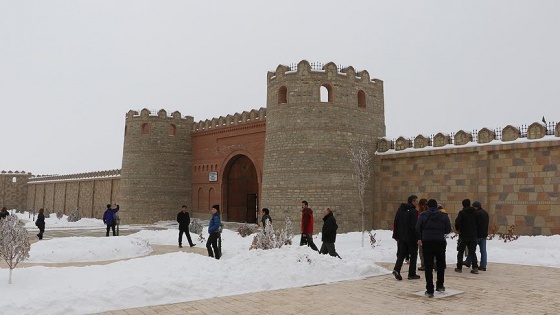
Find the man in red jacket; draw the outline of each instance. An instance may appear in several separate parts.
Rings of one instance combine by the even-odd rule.
[[[302,211],[301,230],[302,236],[301,234],[300,246],[306,244],[314,250],[319,251],[313,241],[313,226],[314,222],[313,215],[313,211],[308,206],[308,202],[304,200],[302,203]]]

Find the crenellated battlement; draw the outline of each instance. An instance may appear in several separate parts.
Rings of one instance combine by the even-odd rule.
[[[421,135],[412,138],[400,137],[392,140],[385,137],[377,139],[377,153],[383,153],[392,150],[397,151],[401,151],[409,149],[423,149],[429,147],[437,148],[447,146],[462,146],[472,144],[486,144],[492,142],[500,142],[505,143],[522,139],[529,141],[534,140],[534,141],[542,139],[546,136],[549,138],[560,138],[560,123],[550,122],[546,124],[539,122],[534,122],[528,126],[524,125],[517,127],[509,125],[503,128],[494,128],[496,129],[483,128],[479,131],[475,130],[468,132],[463,130],[449,134],[441,132],[431,136]]]
[[[218,128],[223,128],[242,125],[243,124],[258,122],[262,122],[266,121],[266,108],[261,108],[257,110],[255,109],[248,112],[244,111],[241,113],[236,113],[232,115],[222,116],[216,118],[208,119],[194,123],[193,128],[193,132],[200,132],[205,131],[214,130]]]
[[[166,110],[162,109],[158,110],[151,110],[145,108],[139,111],[133,110],[129,110],[126,115],[127,119],[133,119],[137,118],[146,119],[150,118],[171,119],[177,119],[184,120],[188,121],[190,119],[194,119],[190,116],[184,116],[178,111],[174,111],[169,114]]]
[[[120,177],[121,173],[120,168],[115,170],[98,171],[92,172],[82,173],[62,175],[35,175],[29,179],[29,183],[35,183],[49,181],[56,181],[77,180],[96,179],[101,178]]]
[[[382,85],[384,81],[377,79],[371,79],[368,70],[357,71],[351,66],[345,67],[341,65],[337,65],[333,62],[329,62],[325,64],[318,62],[314,62],[310,63],[306,60],[301,60],[298,64],[293,63],[288,66],[284,65],[278,65],[275,72],[268,72],[267,77],[268,83],[270,83],[274,80],[281,79],[288,75],[293,75],[297,74],[301,77],[305,77],[313,74],[314,75],[325,76],[329,79],[333,79],[336,77],[342,78],[347,80],[356,81],[364,83]]]
[[[20,171],[15,171],[7,170],[9,171],[3,170],[0,173],[0,175],[32,175],[30,172]]]

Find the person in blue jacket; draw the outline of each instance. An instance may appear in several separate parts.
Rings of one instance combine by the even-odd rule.
[[[208,230],[209,236],[206,245],[208,252],[209,257],[213,257],[220,260],[221,254],[220,250],[218,246],[218,239],[220,235],[221,222],[219,214],[219,205],[214,205],[211,210],[212,212],[212,217],[209,222]]]
[[[108,238],[110,229],[112,229],[113,235],[114,236],[116,236],[115,228],[116,222],[115,218],[116,214],[119,210],[119,205],[116,205],[116,208],[112,209],[110,204],[107,204],[107,208],[103,216],[103,221],[107,226],[106,235]]]

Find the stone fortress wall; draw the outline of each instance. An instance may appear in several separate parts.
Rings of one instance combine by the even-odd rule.
[[[489,212],[491,220],[491,229],[496,226],[499,232],[506,232],[511,225],[515,225],[515,233],[526,235],[543,235],[560,234],[560,123],[547,125],[540,123],[533,123],[524,131],[510,125],[503,128],[501,138],[492,130],[484,128],[476,134],[460,131],[452,137],[440,132],[432,138],[419,136],[412,140],[401,137],[394,141],[383,138],[379,140],[374,165],[375,190],[374,195],[374,225],[379,228],[391,228],[395,210],[401,202],[405,202],[408,195],[415,194],[422,198],[434,198],[443,205],[453,221],[462,208],[461,201],[466,198],[481,201],[482,207]]]
[[[267,112],[266,107],[205,120],[194,124],[192,136],[193,156],[193,191],[191,212],[193,216],[204,218],[210,218],[211,214],[209,210],[213,204],[220,204],[222,217],[224,221],[247,219],[247,210],[241,210],[246,204],[247,198],[234,198],[234,195],[253,193],[257,195],[257,207],[260,208],[261,193],[259,184],[262,180],[262,166],[263,162]],[[254,167],[254,177],[246,178],[246,173],[241,174],[239,169],[250,165]],[[210,171],[218,176],[212,181],[208,180]],[[243,156],[243,160],[238,159]]]
[[[46,213],[54,213],[59,211],[68,214],[76,208],[80,209],[82,215],[86,217],[101,218],[107,203],[115,203],[120,193],[120,170],[110,170],[108,171],[102,171],[64,175],[55,175],[35,176],[28,174],[19,180],[21,186],[18,191],[20,195],[17,200],[21,199],[18,206],[6,205],[10,209],[37,211],[41,208],[44,208]],[[11,179],[11,173],[2,173],[1,179],[3,183],[7,179]]]
[[[177,110],[169,115],[165,110],[161,109],[157,113],[144,109],[139,112],[135,111],[129,111],[126,117],[119,202],[122,210],[121,217],[124,222],[137,223],[143,223],[174,219],[182,204],[192,207],[192,152],[191,135],[193,128],[193,117],[187,116],[183,117]]]
[[[261,122],[266,120],[266,108],[262,108],[258,109],[254,109],[250,111],[244,111],[241,113],[236,113],[232,115],[222,116],[204,120],[204,121],[195,122],[193,126],[193,133],[207,131],[216,130],[216,128],[223,128],[236,126],[248,123],[257,122],[257,121]]]
[[[534,123],[529,128],[525,138],[518,138],[521,133],[516,127],[508,126],[517,132],[504,134],[501,139],[491,139],[496,136],[485,127],[480,131],[476,143],[461,141],[463,132],[457,132],[452,145],[449,136],[442,133],[432,137],[419,136],[412,140],[401,137],[394,141],[383,138],[378,139],[378,150],[374,159],[373,200],[371,204],[373,227],[387,229],[391,227],[395,210],[411,193],[421,197],[437,199],[446,209],[453,220],[460,209],[462,199],[479,200],[491,216],[491,226],[497,225],[500,232],[506,232],[508,227],[515,224],[517,233],[525,235],[545,235],[560,234],[560,123],[555,125],[553,135],[546,136],[546,127],[539,123]],[[78,206],[84,216],[100,218],[107,203],[117,202],[120,194],[120,170],[107,171],[57,176],[36,176],[23,172],[4,171],[0,173],[1,205],[13,209],[29,210],[43,208],[49,213],[61,211],[67,214]],[[538,132],[529,132],[534,128],[540,129],[540,137]],[[290,203],[284,209],[297,207]],[[442,136],[446,139],[442,143],[437,139]],[[308,198],[312,206],[315,199]],[[471,138],[473,134],[465,133]]]
[[[360,227],[361,218],[358,214],[361,208],[352,167],[348,160],[348,150],[362,142],[373,155],[376,139],[385,135],[385,130],[383,82],[377,79],[371,79],[367,71],[356,72],[353,67],[337,67],[334,63],[320,64],[311,64],[304,60],[293,66],[278,66],[275,72],[269,72],[267,78],[267,119],[262,191],[263,195],[262,204],[270,209],[271,213],[287,214],[298,222],[301,210],[300,205],[302,200],[308,201],[311,208],[315,210],[314,231],[320,231],[322,224],[323,211],[327,206],[335,211],[340,231],[354,230]],[[370,206],[366,210],[366,226],[371,226],[372,210]],[[372,196],[372,184],[366,188],[366,195]],[[372,204],[371,196],[365,203]],[[321,88],[325,94],[321,100]]]
[[[78,206],[85,216],[100,218],[107,203],[119,203],[124,210],[121,216],[126,223],[143,223],[173,219],[182,203],[194,208],[196,217],[206,217],[209,205],[224,202],[220,194],[226,185],[221,178],[216,182],[208,183],[208,171],[217,170],[221,176],[227,168],[228,159],[237,154],[250,156],[259,176],[259,208],[268,207],[276,219],[288,214],[298,223],[300,201],[306,199],[315,211],[315,231],[320,230],[323,207],[330,207],[335,211],[341,232],[360,230],[359,200],[347,154],[349,147],[361,143],[365,143],[373,157],[374,174],[367,189],[366,212],[367,228],[390,228],[396,208],[411,194],[436,199],[443,204],[453,220],[460,209],[462,199],[480,200],[501,233],[514,223],[517,233],[532,235],[560,234],[560,124],[549,126],[535,122],[525,129],[507,125],[501,132],[485,128],[473,133],[461,131],[451,135],[439,133],[432,137],[420,135],[411,140],[401,137],[393,141],[385,138],[383,81],[370,78],[368,71],[357,72],[351,67],[343,68],[331,63],[322,66],[302,61],[296,65],[279,67],[267,75],[267,108],[197,122],[176,112],[169,114],[165,111],[130,111],[126,117],[122,170],[59,176],[36,176],[23,172],[0,172],[0,205],[23,210],[45,208],[49,212],[62,211],[67,214]],[[327,89],[328,99],[321,99],[320,89]]]
[[[4,170],[0,172],[0,207],[6,207],[9,209],[26,209],[26,199],[28,187],[27,183],[32,174],[24,171],[8,171]]]

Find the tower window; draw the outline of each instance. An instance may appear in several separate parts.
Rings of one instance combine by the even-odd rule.
[[[278,92],[278,104],[282,104],[287,103],[287,90],[286,86],[281,86]]]
[[[168,130],[168,135],[171,136],[175,136],[176,134],[176,125],[172,124],[170,124]]]
[[[16,183],[17,182],[17,178],[14,176],[12,179],[12,183]]]
[[[148,123],[144,123],[141,128],[142,134],[150,134],[150,124]]]
[[[330,84],[323,84],[320,89],[320,102],[333,102],[334,100],[334,96],[332,90],[332,88]]]
[[[358,99],[358,107],[361,108],[366,108],[366,96],[364,91],[363,90],[359,90],[357,95]]]

